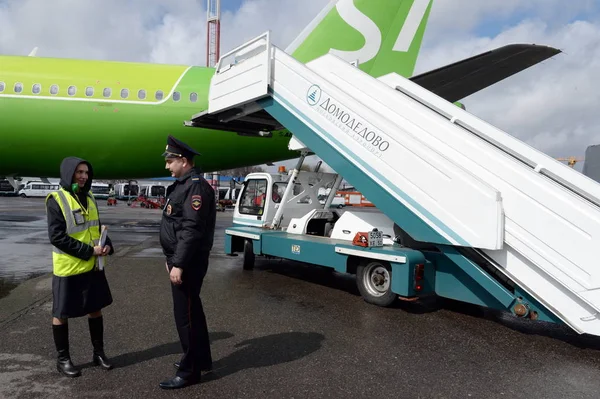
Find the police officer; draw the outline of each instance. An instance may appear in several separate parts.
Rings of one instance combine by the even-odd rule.
[[[163,211],[160,229],[160,241],[166,260],[166,267],[170,277],[176,325],[184,356],[175,365],[177,372],[174,378],[162,382],[158,385],[164,389],[176,389],[200,382],[200,372],[212,369],[212,360],[207,325],[200,296],[201,287],[208,268],[210,250],[212,249],[216,216],[216,208],[214,190],[194,166],[193,157],[200,154],[184,143],[169,135],[165,152],[166,168],[176,180],[167,190],[167,197]]]

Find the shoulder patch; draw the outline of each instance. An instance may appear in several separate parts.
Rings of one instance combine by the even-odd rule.
[[[202,204],[202,197],[199,195],[193,195],[191,201],[191,207],[196,211],[197,211],[201,208]]]
[[[196,175],[193,175],[191,178],[191,180],[195,182],[199,182],[200,181],[200,177]]]

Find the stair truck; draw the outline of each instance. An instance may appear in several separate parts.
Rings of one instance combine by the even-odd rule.
[[[292,135],[288,147],[301,153],[298,165],[289,175],[251,174],[246,180],[234,213],[233,225],[226,229],[226,253],[244,253],[243,267],[251,269],[255,255],[296,260],[356,275],[359,290],[367,302],[387,306],[397,298],[413,299],[430,294],[510,312],[517,317],[563,323],[582,334],[600,335],[600,271],[596,251],[600,246],[600,184],[544,154],[396,73],[375,78],[330,53],[304,65],[272,44],[268,32],[220,57],[212,78],[207,109],[184,122],[188,126],[242,132],[264,138],[271,132],[286,128]],[[368,198],[378,209],[336,209],[329,206],[342,176]],[[302,161],[313,152],[338,173],[299,172]],[[319,187],[331,187],[329,200],[320,205],[317,196]],[[355,242],[356,233],[367,233],[366,243]]]

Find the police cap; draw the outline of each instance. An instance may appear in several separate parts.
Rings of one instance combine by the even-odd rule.
[[[193,159],[194,155],[202,155],[183,142],[177,139],[170,134],[167,139],[167,145],[165,151],[162,155],[163,157],[170,158],[184,157],[190,160]]]

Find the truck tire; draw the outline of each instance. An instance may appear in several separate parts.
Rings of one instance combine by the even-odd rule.
[[[384,307],[392,305],[396,301],[397,295],[391,289],[392,274],[390,266],[386,262],[373,260],[367,263],[363,263],[357,267],[357,271],[356,278],[358,289],[364,300],[369,303]]]
[[[243,269],[246,270],[252,270],[254,267],[255,259],[255,255],[253,251],[253,245],[251,240],[245,240],[244,246],[243,259]]]

